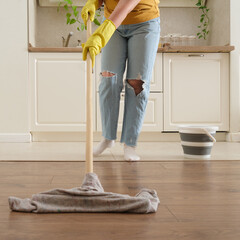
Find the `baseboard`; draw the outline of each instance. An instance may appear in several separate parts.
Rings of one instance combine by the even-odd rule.
[[[86,133],[84,132],[32,132],[32,141],[35,142],[48,142],[46,141],[55,142],[72,142],[85,141],[86,137]],[[138,139],[139,142],[180,142],[180,136],[178,132],[167,132],[163,133],[163,132],[159,133],[155,132],[141,132]],[[226,133],[224,132],[217,132],[215,137],[217,141],[221,142],[225,142],[226,140]],[[102,137],[100,132],[94,132],[93,135],[93,141],[100,141]],[[120,141],[121,132],[118,132],[117,137],[117,142]]]
[[[86,137],[86,132],[32,132],[30,133],[0,133],[0,142],[19,142],[17,143],[26,142],[65,142],[72,142],[85,141]],[[142,132],[139,136],[138,142],[173,142],[180,141],[180,137],[178,132],[157,133],[153,132]],[[233,133],[217,132],[216,137],[215,137],[217,141],[240,142],[240,133]],[[100,132],[93,132],[93,141],[100,141],[102,137]],[[119,131],[117,141],[121,141],[120,140],[121,133]]]
[[[226,137],[226,141],[229,142],[240,142],[240,132],[236,132],[238,133],[227,133]]]
[[[0,142],[19,142],[17,143],[26,142],[32,142],[32,137],[31,133],[0,133]]]

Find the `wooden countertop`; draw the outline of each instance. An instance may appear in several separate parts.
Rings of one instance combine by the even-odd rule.
[[[236,48],[233,46],[195,46],[171,46],[170,44],[166,44],[164,47],[160,48],[158,48],[158,52],[173,53],[211,53],[228,53],[234,50]]]
[[[196,52],[203,53],[228,53],[234,50],[236,48],[233,46],[172,46],[169,44],[167,44],[163,46],[165,47],[159,47],[158,50],[159,53],[198,53]],[[28,49],[29,52],[82,52],[82,47],[54,47],[56,48],[48,47],[35,47],[29,46]]]

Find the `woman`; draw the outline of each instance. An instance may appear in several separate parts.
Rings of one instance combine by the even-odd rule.
[[[141,129],[150,90],[150,82],[157,51],[160,35],[160,21],[158,5],[159,1],[155,0],[104,0],[104,17],[101,24],[83,46],[83,60],[86,60],[87,52],[89,51],[94,66],[95,57],[102,49],[101,60],[101,68],[99,90],[100,109],[102,124],[102,134],[103,138],[93,150],[93,154],[96,156],[100,154],[107,148],[114,146],[116,138],[119,110],[120,94],[125,85],[124,116],[120,143],[124,143],[124,159],[128,161],[135,161],[140,159],[135,150],[137,144],[137,140]],[[88,0],[82,10],[81,15],[86,25],[88,14],[90,14],[90,20],[93,21],[95,12],[102,4],[103,0]],[[127,61],[127,74],[123,85],[123,76]]]

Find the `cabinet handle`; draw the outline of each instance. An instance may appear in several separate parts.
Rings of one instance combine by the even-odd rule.
[[[189,54],[188,57],[204,57],[204,54]]]

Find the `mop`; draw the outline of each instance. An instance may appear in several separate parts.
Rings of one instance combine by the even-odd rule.
[[[129,213],[152,213],[157,211],[158,205],[160,202],[155,190],[144,188],[139,193],[134,196],[109,192],[105,192],[96,173],[93,172],[93,134],[92,111],[92,60],[88,51],[87,58],[87,78],[86,101],[86,150],[86,156],[85,167],[86,173],[81,186],[69,189],[65,189],[57,188],[44,192],[33,194],[31,199],[29,198],[22,199],[10,196],[8,199],[10,209],[14,211],[36,213],[53,213],[94,212],[98,213],[102,212]],[[91,22],[88,17],[87,26],[87,38],[91,37]]]

